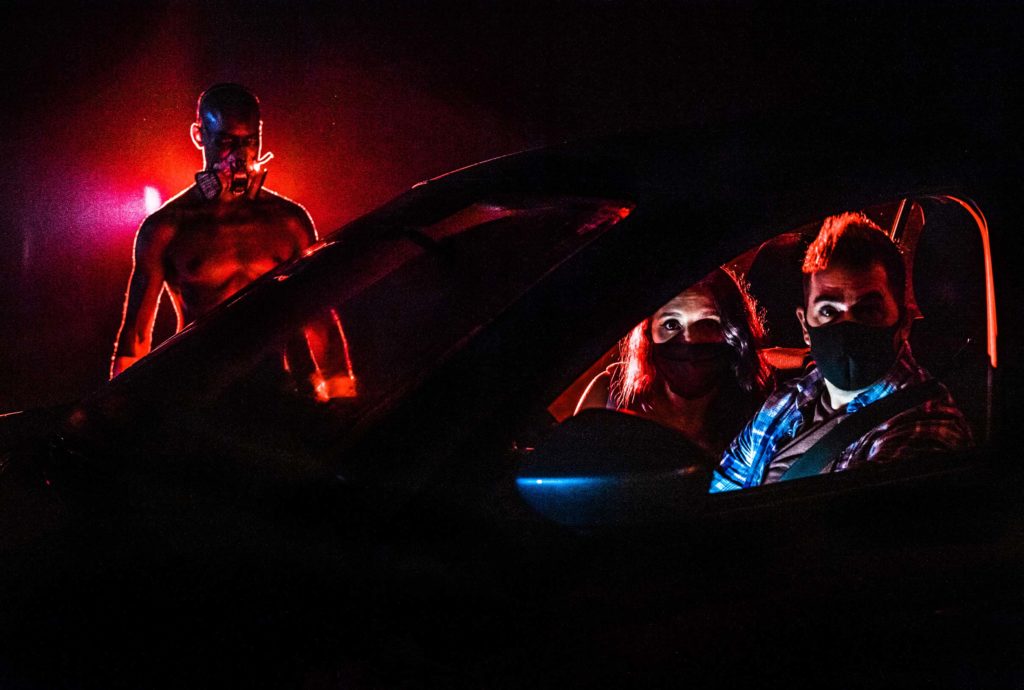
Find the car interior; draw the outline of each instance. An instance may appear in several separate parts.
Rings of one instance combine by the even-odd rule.
[[[861,209],[898,244],[907,261],[908,301],[912,322],[909,341],[916,360],[947,387],[972,427],[976,442],[982,443],[992,434],[994,373],[997,362],[995,346],[996,318],[987,225],[983,214],[972,201],[950,196],[904,198]],[[795,228],[780,228],[780,233],[723,265],[746,283],[764,318],[767,332],[760,350],[771,365],[779,382],[801,375],[811,362],[795,312],[803,299],[801,266],[805,249],[820,228],[822,218]],[[589,384],[619,358],[617,342],[547,407],[549,414],[560,423],[594,404]]]

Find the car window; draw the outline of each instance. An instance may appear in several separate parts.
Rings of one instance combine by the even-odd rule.
[[[411,390],[516,299],[560,263],[629,215],[633,203],[621,200],[568,197],[525,198],[508,196],[476,200],[422,224],[411,217],[359,251],[346,253],[343,240],[314,249],[309,258],[282,275],[281,279],[317,281],[318,306],[300,326],[271,337],[256,367],[238,371],[212,405],[216,412],[244,419],[246,429],[269,409],[289,408],[268,423],[295,427],[304,434],[313,434],[318,423],[328,426],[333,435],[385,410]],[[249,408],[258,407],[255,418]]]
[[[970,202],[946,196],[899,199],[859,210],[894,240],[904,256],[907,269],[906,299],[910,322],[910,349],[924,368],[946,385],[977,439],[984,439],[991,424],[991,378],[994,350],[987,347],[995,316],[985,295],[991,291],[991,275],[986,275],[987,231],[980,211]],[[795,313],[803,301],[801,262],[808,244],[821,228],[822,217],[793,228],[780,228],[780,233],[720,266],[748,292],[764,328],[755,343],[773,376],[770,386],[761,398],[806,374],[814,364]],[[645,416],[668,426],[682,427],[656,408],[665,401],[650,397],[638,404],[621,393],[637,360],[632,358],[639,329],[646,327],[648,353],[654,345],[652,314],[622,335],[546,407],[550,416],[560,423],[588,408],[604,408]],[[655,362],[643,375],[660,379],[658,385],[668,386]],[[720,456],[720,447],[698,438],[712,456]],[[678,285],[680,295],[692,290],[695,285]]]

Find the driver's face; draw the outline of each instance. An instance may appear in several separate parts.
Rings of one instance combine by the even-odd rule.
[[[806,322],[809,326],[816,327],[847,321],[852,321],[874,327],[890,327],[899,320],[900,309],[889,287],[886,272],[882,264],[875,262],[866,270],[856,270],[838,266],[812,274],[809,283],[806,317]]]

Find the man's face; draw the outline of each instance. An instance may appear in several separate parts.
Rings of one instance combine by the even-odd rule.
[[[888,283],[886,271],[881,263],[874,263],[868,269],[856,270],[840,266],[832,267],[810,275],[806,312],[798,308],[798,317],[803,325],[806,317],[806,325],[817,327],[849,321],[877,327],[891,327],[899,321],[900,309]],[[809,345],[809,338],[805,328],[804,336]]]
[[[205,169],[216,172],[221,180],[223,197],[240,196],[245,192],[255,164],[259,156],[261,143],[260,120],[255,113],[247,116],[234,114],[223,114],[215,110],[204,113],[199,125],[199,135],[204,155]]]
[[[854,393],[865,389],[883,376],[895,360],[898,342],[903,336],[899,325],[902,312],[888,284],[886,271],[879,262],[864,269],[853,269],[837,266],[812,274],[808,282],[807,311],[799,307],[797,314],[803,329],[804,340],[809,346],[817,367],[830,387],[830,396],[843,391]]]

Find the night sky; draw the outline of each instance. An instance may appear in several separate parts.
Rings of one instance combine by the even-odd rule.
[[[853,107],[905,117],[914,112],[994,136],[1016,128],[1022,10],[1008,3],[832,3],[780,10],[766,4],[727,2],[446,2],[228,3],[212,0],[201,3],[83,3],[80,7],[21,1],[6,6],[0,40],[4,106],[0,110],[0,143],[6,163],[0,171],[0,411],[58,403],[82,395],[105,380],[131,263],[133,233],[146,213],[145,189],[152,186],[163,201],[189,184],[202,159],[187,138],[198,92],[217,81],[241,81],[263,101],[264,149],[275,153],[266,185],[306,205],[323,236],[428,176],[524,148],[602,133],[753,119],[813,109],[824,114]],[[166,336],[170,324],[167,304],[157,330]]]

